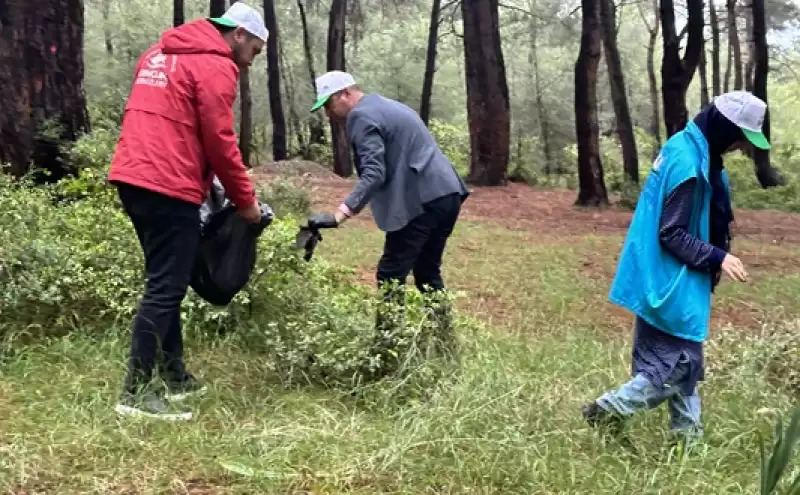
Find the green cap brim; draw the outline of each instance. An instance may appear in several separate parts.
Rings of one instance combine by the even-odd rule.
[[[324,106],[330,97],[330,96],[331,95],[318,98],[314,104],[311,109],[311,113],[316,111],[323,106]]]
[[[226,18],[221,17],[217,17],[215,18],[207,18],[208,21],[216,24],[228,27],[234,28],[238,27],[238,24],[231,20]]]
[[[756,132],[745,129],[742,129],[744,136],[756,147],[763,150],[768,150],[772,147],[762,132]]]

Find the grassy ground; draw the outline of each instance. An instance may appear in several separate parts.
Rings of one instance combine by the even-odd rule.
[[[708,360],[726,365],[710,367],[702,392],[707,438],[697,451],[687,456],[667,446],[665,410],[637,418],[630,427],[631,446],[605,441],[582,422],[579,407],[627,376],[631,317],[604,302],[622,234],[598,234],[572,229],[572,236],[549,236],[530,228],[506,228],[495,222],[466,220],[459,225],[446,258],[447,283],[466,292],[459,308],[487,323],[486,328],[461,334],[465,347],[460,364],[445,368],[445,377],[421,399],[402,401],[408,384],[390,382],[355,397],[342,391],[284,387],[274,381],[270,362],[248,351],[235,336],[207,343],[188,335],[187,359],[191,370],[212,382],[209,395],[191,402],[197,418],[190,423],[172,424],[117,418],[112,410],[122,378],[128,342],[127,330],[112,330],[103,338],[76,337],[26,351],[0,365],[0,490],[12,493],[673,493],[757,493],[759,470],[754,432],[761,407],[785,409],[790,400],[758,370],[758,357],[743,352],[732,360],[729,354],[742,348],[730,344],[779,319],[796,317],[800,277],[795,273],[800,250],[754,238],[739,240],[736,248],[746,252],[753,280],[745,285],[723,284],[716,299],[715,340],[709,347]],[[318,250],[322,256],[357,267],[360,278],[370,283],[382,236],[365,222],[355,222],[328,236]]]

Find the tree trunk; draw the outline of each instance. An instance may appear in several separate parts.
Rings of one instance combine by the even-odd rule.
[[[652,0],[652,8],[654,15],[654,24],[650,27],[640,3],[638,6],[640,15],[649,33],[646,62],[648,75],[648,82],[650,101],[652,110],[650,126],[650,133],[656,138],[656,145],[653,150],[654,155],[658,155],[661,144],[660,127],[661,121],[657,79],[654,58],[660,23],[660,16],[658,0]]]
[[[302,157],[307,160],[311,159],[310,151],[301,125],[301,121],[296,108],[296,86],[291,66],[287,63],[284,51],[284,44],[278,44],[280,72],[281,77],[286,93],[286,99],[288,103],[288,123],[286,136],[287,144],[287,154],[290,158],[292,154],[292,144],[293,138],[296,138],[299,152]]]
[[[248,169],[253,165],[250,163],[252,136],[252,99],[249,81],[249,67],[240,68],[239,83],[240,113],[239,142],[239,147],[243,162]],[[233,5],[237,0],[231,0],[230,4]],[[214,0],[212,0],[212,8],[217,8],[214,5]]]
[[[741,47],[739,39],[737,20],[737,15],[736,0],[727,0],[728,29],[728,34],[729,44],[731,48],[733,60],[733,78],[734,76],[733,90],[739,90],[743,88],[743,73],[741,55]]]
[[[713,0],[709,1],[710,20],[712,36],[712,88],[713,96],[718,96],[721,92],[720,67],[720,40],[719,21],[715,5]]]
[[[210,0],[209,7],[209,17],[217,17],[222,16],[225,12],[226,8],[226,4],[225,0]]]
[[[103,30],[106,53],[109,57],[113,57],[114,53],[112,39],[110,24],[110,12],[111,0],[103,0],[101,7],[101,13],[103,21]],[[183,0],[174,0],[177,2]]]
[[[730,89],[731,78],[733,61],[733,49],[732,45],[729,40],[727,51],[727,57],[726,68],[724,76],[724,85],[723,92],[727,93]]]
[[[184,0],[173,0],[173,26],[176,27],[181,25],[185,23],[184,12]]]
[[[616,8],[613,0],[600,0],[602,35],[612,100],[616,119],[616,128],[621,146],[626,178],[637,185],[639,181],[638,162],[638,156],[627,97],[623,72],[617,42],[616,19]]]
[[[307,20],[304,6],[301,0],[297,0],[297,4],[299,9],[302,29],[303,42],[312,91],[315,95],[315,80],[316,78],[314,66],[314,59],[312,53]],[[321,114],[315,112],[309,120],[310,145],[313,144],[324,145],[326,142]]]
[[[244,67],[240,69],[239,89],[240,105],[239,146],[243,162],[249,169],[252,165],[250,162],[252,135],[252,99],[249,81],[249,68]]]
[[[602,34],[600,18],[600,0],[582,0],[582,26],[579,56],[575,65],[574,81],[575,93],[574,101],[578,160],[579,192],[575,205],[600,207],[609,205],[607,192],[604,181],[599,144],[599,129],[597,111],[597,75],[601,52]]]
[[[73,171],[60,152],[59,145],[65,142],[75,141],[81,133],[91,131],[84,91],[84,9],[82,0],[21,0],[9,2],[2,0],[0,5],[0,112],[0,163],[11,165],[8,171],[17,177],[28,173],[31,160],[36,169],[45,170],[48,175],[35,177],[40,181],[46,182],[60,179]]]
[[[347,0],[333,0],[330,8],[329,19],[327,54],[327,70],[345,70],[345,48],[346,14]],[[349,177],[353,172],[349,141],[346,134],[345,123],[331,118],[331,132],[333,144],[333,157],[334,161],[333,170],[338,176]]]
[[[707,76],[707,63],[705,45],[701,51],[699,66],[700,88],[700,92],[701,108],[705,107],[709,102],[709,92]]]
[[[434,76],[436,68],[437,45],[438,37],[438,29],[440,22],[440,10],[441,0],[433,0],[430,19],[426,57],[426,61],[420,105],[420,116],[426,126],[428,125]]]
[[[536,105],[540,129],[540,133],[545,161],[545,173],[548,175],[554,173],[557,168],[553,154],[550,137],[550,124],[543,98],[543,90],[541,80],[541,74],[539,68],[538,45],[539,20],[534,15],[529,18],[531,22],[530,29],[531,44],[529,52],[529,62],[533,70],[533,74]]]
[[[461,5],[464,34],[463,39],[464,47],[467,99],[467,113],[470,132],[470,166],[468,183],[485,186],[505,185],[507,179],[510,139],[510,119],[509,96],[499,30],[498,0],[462,0]]]
[[[754,32],[752,13],[752,0],[749,8],[746,8],[744,13],[746,22],[746,40],[748,48],[748,57],[745,65],[744,78],[744,86],[747,91],[752,92],[753,88],[753,75],[755,59]]]
[[[661,14],[663,46],[663,54],[661,71],[662,79],[662,99],[667,137],[671,136],[683,129],[688,119],[688,111],[686,105],[686,93],[699,63],[703,45],[703,31],[704,27],[703,0],[687,0],[688,24],[688,38],[686,50],[683,59],[680,55],[680,39],[676,32],[673,0],[661,0]]]
[[[768,47],[766,37],[766,24],[764,4],[764,0],[752,0],[753,30],[752,34],[754,49],[754,69],[753,94],[768,103],[767,92],[768,70]],[[760,185],[764,188],[785,185],[785,178],[770,164],[770,154],[768,150],[755,149],[754,156],[755,172]],[[764,134],[769,140],[770,134],[770,114],[768,106],[762,128]]]
[[[279,34],[273,0],[264,0],[263,4],[265,25],[269,33],[267,44],[267,60],[268,90],[273,132],[272,138],[273,156],[274,161],[285,160],[287,156],[286,131],[286,123],[282,103],[280,85],[280,73],[278,48]]]

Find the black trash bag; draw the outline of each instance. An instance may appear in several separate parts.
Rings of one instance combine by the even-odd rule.
[[[255,266],[257,251],[257,241],[262,232],[273,221],[273,213],[270,207],[264,204],[260,205],[262,217],[258,224],[250,224],[237,214],[236,209],[225,196],[222,186],[215,177],[209,199],[201,208],[201,236],[198,250],[190,280],[190,286],[202,298],[213,305],[222,306],[228,305],[234,297],[248,282]]]
[[[296,236],[295,247],[297,249],[301,249],[305,250],[303,258],[306,261],[310,261],[313,255],[314,250],[317,244],[322,240],[322,236],[319,230],[311,228],[307,226],[301,226]]]

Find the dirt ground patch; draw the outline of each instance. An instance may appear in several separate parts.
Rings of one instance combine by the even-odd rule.
[[[313,178],[331,181],[348,181],[333,173],[330,169],[311,161],[301,160],[286,160],[282,161],[270,162],[255,167],[251,170],[251,174],[255,177],[267,180],[272,177],[278,176],[291,177]]]
[[[631,219],[632,212],[621,207],[613,206],[602,211],[579,208],[573,205],[576,193],[568,190],[545,190],[512,183],[507,186],[490,188],[476,187],[464,205],[462,219],[483,221],[514,230],[529,231],[543,241],[545,236],[556,239],[578,235],[624,235]],[[288,161],[259,167],[252,172],[258,180],[269,181],[279,174],[290,179],[311,193],[314,209],[331,209],[337,207],[353,187],[354,180],[337,177],[328,170],[312,162]],[[773,211],[736,210],[735,236],[779,245],[800,241],[800,215]],[[354,220],[371,221],[368,208]]]
[[[615,205],[602,211],[574,207],[575,191],[544,190],[513,183],[504,187],[490,188],[472,188],[472,194],[464,204],[461,218],[493,225],[515,231],[532,243],[569,242],[571,238],[598,235],[591,248],[600,252],[614,251],[614,255],[596,257],[590,254],[581,257],[579,271],[584,277],[604,283],[610,281],[614,273],[619,246],[619,239],[627,230],[633,212]],[[737,253],[755,278],[776,273],[798,273],[797,256],[782,249],[770,249],[800,241],[800,215],[771,211],[753,211],[737,210],[734,231],[734,242],[745,240]],[[321,211],[335,209],[353,188],[354,180],[309,173],[288,177],[310,193],[314,210]],[[496,320],[504,320],[515,316],[513,298],[503,297],[481,286],[467,283],[462,288],[471,290],[469,312]],[[721,300],[711,312],[714,326],[732,324],[741,328],[758,328],[765,315],[757,308]],[[586,304],[602,306],[602,318],[608,328],[625,332],[631,330],[632,318],[628,312],[609,303],[602,297]],[[375,283],[374,267],[371,263],[357,267],[353,280],[373,287]],[[375,228],[368,208],[351,222],[360,226]],[[259,179],[268,181],[277,175],[269,169],[260,169]],[[468,243],[457,248],[475,252]],[[616,236],[606,240],[603,236]]]

